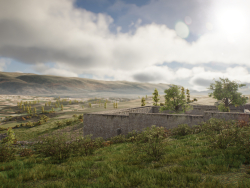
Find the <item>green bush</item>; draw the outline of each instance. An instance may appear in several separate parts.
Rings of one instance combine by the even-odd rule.
[[[114,137],[113,137],[110,139],[109,140],[110,142],[115,143],[122,143],[126,142],[126,140],[125,135],[118,135]]]
[[[12,147],[6,144],[0,144],[0,162],[7,162],[15,159],[15,149]]]
[[[60,127],[63,127],[65,125],[63,121],[57,121],[53,124],[57,125],[58,129]]]
[[[186,124],[182,124],[178,125],[178,126],[179,127],[171,129],[172,135],[183,136],[185,136],[192,133],[192,131],[190,127]]]
[[[72,123],[72,121],[70,120],[66,120],[66,125],[71,125]]]
[[[230,112],[230,108],[229,107],[225,107],[225,104],[224,103],[220,103],[218,106],[218,110],[221,112]]]
[[[165,148],[163,143],[163,139],[166,137],[165,134],[164,127],[157,127],[154,125],[153,124],[150,130],[148,126],[145,131],[140,134],[139,134],[136,136],[134,136],[135,140],[135,144],[133,148],[131,149],[135,152],[146,152],[147,156],[149,157],[153,157],[153,159],[158,161],[165,153]]]

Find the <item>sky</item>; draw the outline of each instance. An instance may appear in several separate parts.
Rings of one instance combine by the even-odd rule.
[[[250,85],[250,34],[250,1],[240,0],[103,0],[0,0],[0,71],[9,72],[33,73],[43,75],[51,75],[69,77],[89,78],[98,80],[161,83],[181,85],[185,88],[200,91],[206,91],[209,86],[220,78],[226,78],[241,84],[246,84],[247,89]]]

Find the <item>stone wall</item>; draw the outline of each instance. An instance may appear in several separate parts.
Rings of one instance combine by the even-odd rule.
[[[213,111],[213,109],[218,109],[214,106],[200,106],[202,105],[193,106],[193,110],[185,114],[167,114],[170,112],[166,111],[163,113],[158,113],[160,107],[150,106],[141,107],[128,109],[116,110],[105,112],[101,112],[88,114],[84,114],[84,136],[91,134],[93,134],[92,139],[99,137],[103,137],[106,141],[109,138],[119,135],[119,134],[126,135],[134,130],[140,132],[147,127],[151,127],[153,125],[162,126],[168,129],[176,128],[180,124],[187,124],[191,127],[200,123],[205,122],[211,118],[215,118],[228,120],[233,119],[237,120],[242,119],[248,121],[250,114],[244,113],[244,109],[250,109],[250,104],[244,106],[238,107],[230,106],[231,112],[222,112],[217,111]],[[232,112],[233,111],[238,111],[236,112]]]
[[[142,132],[146,127],[150,127],[153,125],[165,127],[165,128],[170,129],[177,127],[178,127],[179,124],[188,124],[189,128],[203,121],[203,115],[197,115],[177,114],[173,114],[173,115],[157,113],[158,114],[150,113],[146,114],[140,113],[130,113],[129,115],[129,119],[128,132],[132,132],[132,130],[137,130],[138,132]]]
[[[84,114],[84,124],[83,122],[84,128],[84,136],[88,135],[93,134],[92,139],[99,138],[97,137],[102,137],[106,140],[108,138],[116,136],[120,134],[120,130],[122,131],[121,134],[125,135],[128,134],[129,116],[127,115],[119,115],[99,114]]]

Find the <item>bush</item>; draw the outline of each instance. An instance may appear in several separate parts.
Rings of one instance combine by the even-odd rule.
[[[7,162],[15,159],[15,150],[14,148],[9,146],[10,145],[5,144],[1,144],[0,147],[0,162]]]
[[[66,125],[71,125],[72,123],[72,121],[70,120],[66,120]]]
[[[7,130],[7,128],[0,127],[0,131],[2,131]]]
[[[226,104],[222,103],[218,105],[218,110],[221,112],[230,112],[230,108],[229,107],[225,107],[225,105]]]
[[[163,127],[157,127],[154,125],[153,124],[150,130],[148,126],[145,131],[135,137],[135,144],[133,150],[133,151],[138,152],[146,152],[147,156],[152,157],[155,159],[153,160],[158,160],[164,155],[165,151],[163,143],[163,140],[166,136]]]
[[[185,136],[193,132],[190,127],[186,124],[180,124],[177,128],[173,128],[171,131],[173,136],[174,135],[181,136]]]
[[[76,118],[77,116],[75,113],[72,117]]]
[[[5,143],[9,145],[12,144],[16,143],[17,140],[15,138],[15,134],[11,127],[10,126],[7,130],[7,134],[8,136],[3,139],[2,138],[2,143]]]
[[[60,160],[69,158],[71,153],[72,148],[71,148],[69,144],[66,144],[66,141],[64,137],[63,136],[57,137],[59,138],[54,138],[50,136],[44,139],[43,138],[43,143],[36,143],[34,146],[36,151],[35,152],[45,157],[52,157],[53,159]]]
[[[76,141],[72,142],[72,143],[71,147],[74,148],[74,152],[78,153],[78,155],[83,156],[92,155],[94,151],[95,150],[99,148],[100,147],[103,140],[102,139],[92,140],[91,139],[92,133],[91,135],[87,135],[87,136],[83,138],[83,137],[79,139]]]
[[[57,121],[56,120],[55,125],[57,125],[58,129],[60,127],[63,127],[65,124],[61,121]]]
[[[21,149],[20,154],[21,157],[29,157],[33,155],[34,153],[31,149],[23,148],[25,149]]]
[[[110,139],[109,140],[110,142],[115,143],[122,143],[126,142],[126,140],[125,135],[118,135],[114,137],[113,137]]]
[[[34,123],[32,122],[27,122],[26,125],[26,127],[31,127],[29,128],[34,127]]]

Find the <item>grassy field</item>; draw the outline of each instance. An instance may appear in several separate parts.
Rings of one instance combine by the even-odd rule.
[[[205,123],[190,128],[184,124],[175,129],[167,130],[153,126],[138,134],[134,132],[126,136],[120,135],[105,141],[100,138],[93,140],[88,137],[82,138],[84,121],[82,114],[94,111],[102,111],[104,107],[94,103],[92,98],[92,108],[87,107],[89,100],[82,104],[65,105],[65,111],[58,110],[54,113],[43,114],[39,113],[25,120],[8,121],[9,117],[2,119],[1,128],[13,127],[19,124],[26,125],[11,129],[15,134],[17,141],[44,141],[24,148],[11,144],[12,139],[6,140],[10,142],[0,144],[0,187],[98,187],[102,188],[109,187],[126,187],[130,188],[139,187],[220,187],[250,187],[250,125],[245,122],[227,121],[212,119]],[[140,106],[140,99],[132,101],[118,102],[118,108],[136,107]],[[6,113],[11,113],[11,111],[5,112],[10,106],[1,108],[1,115],[6,117]],[[111,100],[106,110],[113,109]],[[34,126],[29,127],[25,124],[30,121]],[[13,105],[11,108],[14,112],[18,108]],[[27,117],[27,114],[17,114],[21,117]],[[4,134],[8,130],[1,130],[0,134]],[[45,104],[39,103],[38,108]],[[86,106],[81,110],[81,105]],[[41,125],[36,122],[40,121]]]

